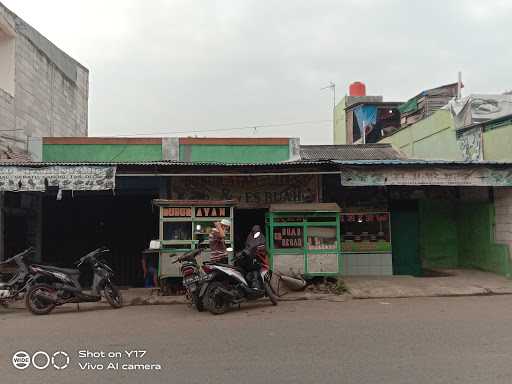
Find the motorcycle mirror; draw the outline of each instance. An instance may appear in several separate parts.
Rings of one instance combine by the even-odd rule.
[[[229,252],[232,252],[233,250],[233,248],[232,247],[228,247],[226,250]]]
[[[255,233],[254,234],[254,239],[256,239],[260,237],[261,233],[259,231]]]

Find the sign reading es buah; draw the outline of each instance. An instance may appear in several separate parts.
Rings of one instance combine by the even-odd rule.
[[[238,200],[237,208],[264,208],[277,203],[310,203],[319,201],[319,178],[315,175],[284,175],[280,176],[237,176],[215,177],[176,177],[171,180],[171,199],[180,200]]]

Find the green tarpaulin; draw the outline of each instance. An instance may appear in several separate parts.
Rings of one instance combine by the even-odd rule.
[[[418,109],[418,105],[417,100],[418,99],[414,98],[399,106],[398,105],[398,109],[403,115],[403,113],[407,113]]]

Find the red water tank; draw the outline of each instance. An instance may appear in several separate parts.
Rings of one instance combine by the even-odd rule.
[[[351,83],[349,86],[349,96],[366,96],[366,87],[364,83],[356,81],[356,82]]]

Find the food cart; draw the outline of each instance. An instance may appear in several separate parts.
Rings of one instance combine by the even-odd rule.
[[[340,236],[340,207],[334,203],[319,203],[317,204],[281,204],[271,205],[266,217],[267,243],[273,269],[288,275],[301,274],[312,276],[322,276],[337,275],[343,272],[343,264],[341,259]]]
[[[209,253],[208,248],[210,231],[214,228],[214,223],[223,219],[230,219],[232,223],[230,230],[226,234],[225,239],[226,247],[232,247],[234,237],[233,228],[233,213],[235,202],[231,200],[214,201],[196,200],[171,200],[155,199],[152,204],[159,207],[159,239],[160,243],[158,275],[161,282],[169,278],[181,277],[179,264],[173,264],[170,255],[180,255],[193,249],[202,248],[206,249],[198,257],[198,263],[209,259]]]

